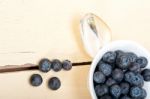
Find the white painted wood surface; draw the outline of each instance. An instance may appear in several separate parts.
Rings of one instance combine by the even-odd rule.
[[[17,64],[32,63],[36,64],[42,57],[47,57],[51,59],[56,58],[63,60],[64,59],[69,59],[74,62],[79,62],[92,60],[84,51],[80,37],[79,28],[79,22],[80,18],[84,13],[91,12],[96,14],[102,18],[110,27],[112,30],[112,36],[113,40],[124,39],[132,40],[136,41],[141,44],[149,50],[150,50],[149,38],[150,34],[150,0],[85,0],[0,0],[0,66],[6,65]],[[50,99],[48,98],[57,99],[91,99],[88,89],[87,84],[87,80],[88,76],[89,66],[85,66],[83,67],[75,67],[69,72],[62,72],[64,71],[58,73],[50,72],[46,74],[41,73],[38,71],[26,71],[11,73],[6,73],[0,74],[0,98],[3,99],[34,99],[32,98],[41,99]],[[47,79],[52,76],[57,76],[61,79],[62,83],[61,89],[55,92],[51,91],[46,87],[46,83]],[[38,88],[34,88],[29,85],[28,80],[32,73],[39,73],[44,77],[44,83]]]

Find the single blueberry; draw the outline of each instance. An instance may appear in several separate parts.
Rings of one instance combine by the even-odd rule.
[[[123,96],[119,99],[133,99],[129,96],[125,95],[126,96]]]
[[[139,74],[135,74],[135,75],[131,80],[131,84],[135,85],[136,86],[143,86],[144,84],[144,80],[141,74],[137,73]]]
[[[141,74],[138,73],[128,72],[125,74],[125,80],[131,84],[132,85],[139,86],[143,86],[144,82],[144,80]]]
[[[142,74],[143,77],[145,81],[150,81],[150,69],[144,69],[141,74]]]
[[[120,84],[121,89],[121,93],[124,95],[127,95],[129,91],[130,86],[129,83],[123,82]]]
[[[60,78],[54,77],[53,77],[49,79],[48,83],[48,87],[53,90],[56,90],[60,88],[61,84],[60,80],[58,79]]]
[[[100,63],[102,64],[99,64],[99,69],[105,76],[109,76],[112,72],[112,66],[108,64],[104,63]]]
[[[132,87],[130,90],[130,94],[132,98],[140,98],[142,95],[142,89],[140,87],[134,86],[136,87]]]
[[[98,96],[102,96],[108,93],[108,87],[105,85],[97,85],[95,88],[96,95]]]
[[[129,72],[126,72],[124,77],[125,81],[129,82],[130,83],[131,82],[131,78],[135,75],[133,72],[127,71]]]
[[[99,83],[104,83],[106,79],[104,74],[102,72],[98,71],[94,73],[93,78],[94,82]]]
[[[61,63],[64,65],[62,65],[64,70],[68,70],[67,71],[72,69],[72,65],[71,61],[67,60],[65,60]]]
[[[121,93],[121,89],[119,85],[112,85],[110,88],[110,93],[113,97],[118,98],[120,97]]]
[[[148,62],[148,60],[144,57],[139,57],[139,59],[138,57],[136,61],[139,65],[140,63],[141,68],[145,68],[147,66]]]
[[[111,51],[107,52],[103,55],[103,57],[102,58],[104,62],[110,63],[114,63],[116,59],[116,53]]]
[[[132,62],[132,63],[136,61],[137,57],[137,55],[131,52],[127,52],[126,54],[128,55],[130,62]]]
[[[62,65],[61,61],[57,60],[59,59],[54,59],[52,62],[52,69],[56,72],[60,71],[62,69]]]
[[[122,55],[116,59],[116,64],[119,68],[124,69],[128,69],[129,65],[130,67],[131,62],[130,58],[127,54],[123,54],[125,55]]]
[[[101,97],[99,98],[101,99],[111,99],[113,98],[109,95],[105,95]]]
[[[51,61],[48,59],[45,58],[43,59],[39,62],[39,70],[43,72],[47,72],[50,71],[51,67]]]
[[[37,74],[33,74],[30,79],[30,82],[32,86],[40,86],[42,84],[43,80],[41,76],[42,75]]]
[[[133,72],[137,72],[140,73],[141,72],[141,68],[139,64],[137,63],[132,63],[130,67],[129,66],[129,70]]]
[[[121,82],[123,80],[124,76],[124,72],[120,69],[117,69],[117,67],[112,73],[112,78],[118,82]]]
[[[106,84],[106,85],[110,87],[111,85],[112,87],[112,85],[117,83],[114,79],[110,77],[110,78],[107,79]]]

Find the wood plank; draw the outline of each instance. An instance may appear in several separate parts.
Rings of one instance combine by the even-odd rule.
[[[83,66],[75,67],[70,71],[62,71],[57,73],[52,71],[51,71],[47,73],[42,73],[36,70],[20,72],[6,73],[0,74],[0,83],[1,81],[0,88],[0,98],[3,99],[44,99],[67,99],[89,99],[91,98],[88,90],[88,86],[87,84],[88,78],[89,66],[87,65]],[[59,90],[55,91],[50,90],[47,86],[47,82],[49,78],[54,77],[54,76],[59,77],[61,81],[61,85],[62,84]],[[29,80],[30,76],[34,73],[37,73],[42,75],[43,79],[43,82],[41,86],[39,87],[33,87],[29,84]]]
[[[46,57],[50,59],[56,58],[63,59],[69,59],[73,61],[79,62],[91,60],[91,58],[85,53],[80,36],[79,28],[80,16],[81,13],[89,12],[91,10],[88,8],[93,8],[95,4],[95,2],[92,3],[91,0],[81,0],[83,1],[78,0],[78,4],[77,1],[71,0],[62,0],[64,1],[56,0],[53,1],[49,0],[43,0],[45,1],[37,0],[13,0],[9,1],[5,0],[0,0],[0,46],[0,66],[5,65],[12,65],[30,63],[36,64],[41,58]],[[66,2],[71,4],[66,4]]]
[[[143,1],[139,0],[124,0],[126,1],[118,0],[54,0],[0,0],[0,66],[7,65],[18,65],[28,63],[36,64],[41,58],[46,57],[50,59],[57,58],[61,60],[65,59],[69,59],[73,62],[80,62],[92,60],[85,52],[83,48],[82,42],[80,38],[79,27],[79,21],[81,16],[88,12],[93,12],[99,16],[109,25],[112,30],[112,34],[113,40],[124,39],[133,40],[141,44],[149,50],[150,50],[149,37],[150,27],[150,13],[147,12],[150,11],[150,1],[148,0]],[[66,72],[62,71],[58,73],[50,72],[47,74],[42,73],[36,70],[32,71],[26,71],[6,73],[0,73],[0,98],[3,99],[50,99],[48,98],[57,99],[91,99],[88,89],[87,84],[89,66],[84,66],[82,67],[74,67],[72,71]],[[53,76],[58,76],[62,82],[62,86],[60,90],[56,91],[52,91],[47,88],[46,84],[48,79]],[[32,87],[28,82],[29,78],[33,73],[40,73],[44,79],[44,83],[40,87],[36,88]]]

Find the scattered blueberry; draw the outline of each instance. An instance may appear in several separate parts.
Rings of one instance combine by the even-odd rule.
[[[132,87],[130,90],[130,94],[132,98],[140,98],[142,95],[142,89],[140,87],[134,86],[136,87]]]
[[[103,61],[109,63],[114,63],[116,59],[116,53],[111,51],[108,52],[103,55]]]
[[[111,85],[112,87],[112,85],[117,83],[114,79],[110,78],[108,78],[106,82],[106,85],[110,87]]]
[[[45,58],[46,59],[42,59],[39,63],[39,70],[43,72],[47,72],[50,71],[51,67],[51,61],[50,60]]]
[[[139,64],[137,63],[132,63],[130,67],[129,66],[129,70],[133,72],[137,72],[140,73],[141,72],[141,68]]]
[[[40,86],[42,84],[43,80],[41,76],[42,75],[37,74],[33,74],[30,79],[30,82],[32,86]]]
[[[105,76],[109,76],[111,74],[112,70],[112,69],[111,65],[105,63],[101,63],[100,65],[99,63],[99,69]]]
[[[48,83],[48,87],[53,90],[56,90],[60,88],[61,84],[60,80],[58,79],[60,78],[54,77],[53,77],[49,79]]]
[[[67,71],[72,69],[72,65],[71,61],[67,60],[65,60],[62,62],[62,66],[64,70],[68,70]]]
[[[95,91],[97,95],[98,96],[102,96],[108,93],[108,87],[105,85],[98,85],[95,87]]]
[[[130,87],[129,83],[124,82],[120,84],[121,89],[121,93],[125,95],[127,95],[129,91]]]
[[[62,69],[62,65],[61,61],[57,60],[59,59],[54,59],[52,62],[52,69],[56,72],[60,71]]]
[[[130,67],[131,62],[129,56],[127,54],[123,54],[125,55],[122,55],[116,59],[116,64],[119,68],[124,69],[128,69],[129,65]]]
[[[112,73],[112,78],[117,81],[120,82],[123,80],[124,76],[124,74],[122,70],[121,69],[117,69],[117,67]]]
[[[110,88],[110,93],[113,97],[118,98],[120,97],[121,93],[121,89],[119,85],[112,85]]]
[[[93,78],[96,83],[104,83],[106,78],[105,77],[105,76],[102,72],[98,71],[99,72],[95,72]]]
[[[150,69],[145,69],[142,71],[142,75],[145,81],[150,81]]]
[[[144,57],[140,57],[135,61],[140,64],[141,68],[145,68],[148,63],[148,60]]]

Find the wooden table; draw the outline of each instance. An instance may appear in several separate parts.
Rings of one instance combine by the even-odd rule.
[[[112,36],[113,40],[125,39],[129,40],[133,40],[139,43],[145,47],[150,50],[149,38],[150,34],[150,13],[148,13],[150,10],[150,1],[146,0],[145,1],[137,0],[124,0],[126,1],[118,0],[52,0],[0,0],[0,66],[9,65],[19,65],[29,63],[37,64],[40,59],[44,57],[51,59],[57,58],[61,60],[68,59],[74,62],[85,62],[93,60],[86,53],[83,48],[82,42],[80,37],[79,26],[79,21],[82,15],[88,12],[93,12],[99,16],[109,25],[112,30]],[[51,71],[47,73],[42,73],[37,70],[33,70],[25,71],[14,72],[0,73],[0,99],[65,99],[91,99],[87,84],[90,65],[85,65],[74,67],[70,72],[63,71],[55,73],[56,72]],[[56,91],[52,91],[48,89],[47,84],[48,78],[55,76],[60,78],[62,85],[60,89]],[[31,86],[29,83],[29,78],[33,73],[37,73],[41,74],[44,80],[43,84],[39,87],[36,88]]]

